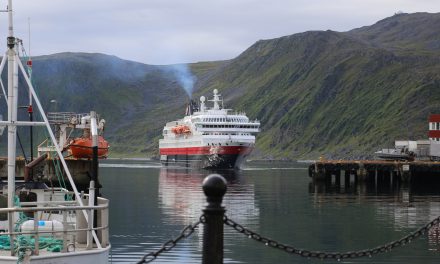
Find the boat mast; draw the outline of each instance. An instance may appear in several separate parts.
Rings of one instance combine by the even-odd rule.
[[[82,207],[84,204],[75,184],[68,168],[60,147],[53,133],[48,120],[43,110],[41,103],[38,98],[31,82],[15,50],[16,46],[16,41],[13,31],[12,0],[8,0],[9,32],[7,40],[7,44],[8,48],[7,52],[8,68],[8,122],[0,121],[0,125],[7,123],[8,129],[8,208],[14,208],[15,188],[16,147],[17,126],[20,125],[26,126],[27,125],[33,126],[31,125],[45,126],[54,145],[57,153],[76,198],[77,203]],[[18,89],[18,71],[19,67],[27,84],[37,107],[43,119],[43,122],[28,121],[30,122],[17,121]],[[102,248],[101,244],[98,238],[95,230],[92,230],[92,236],[98,248]],[[14,218],[14,214],[9,214],[9,230],[13,230]],[[86,210],[81,210],[88,223],[90,220],[87,216]],[[0,69],[3,61],[0,65]]]
[[[15,39],[13,29],[12,0],[8,0],[8,9],[7,7],[9,24],[8,31],[7,44],[8,48],[7,52],[8,62],[8,129],[8,207],[10,208],[14,207],[15,181],[16,153],[16,142],[17,126],[13,123],[17,121],[18,88],[18,66],[15,60]],[[10,223],[14,221],[9,221]]]
[[[28,49],[29,53],[28,57],[27,66],[29,78],[32,83],[32,67],[31,48],[31,44],[30,46],[31,41],[30,22],[30,18],[28,18],[28,34],[29,47]],[[33,115],[32,98],[32,94],[29,90],[29,104],[28,109],[29,121],[32,122],[33,120]],[[30,134],[30,162],[34,161],[33,160],[33,126],[30,126],[29,130]],[[31,176],[33,176],[33,170],[31,170]]]

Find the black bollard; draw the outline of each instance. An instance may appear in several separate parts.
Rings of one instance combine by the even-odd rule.
[[[203,190],[207,198],[208,203],[204,210],[203,210],[205,218],[203,240],[203,257],[202,264],[223,264],[223,230],[224,224],[223,220],[225,209],[221,205],[223,197],[226,192],[226,180],[221,176],[217,174],[212,174],[205,178],[203,182]]]

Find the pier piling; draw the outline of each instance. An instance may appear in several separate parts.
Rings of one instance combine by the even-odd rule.
[[[377,160],[318,160],[309,166],[309,176],[318,181],[332,181],[333,175],[335,175],[335,182],[339,183],[339,178],[341,174],[341,171],[344,171],[344,185],[349,186],[352,182],[351,177],[354,176],[354,183],[370,181],[375,183],[390,184],[391,186],[395,183],[410,183],[412,180],[422,178],[427,175],[436,177],[440,180],[440,161],[399,161]]]

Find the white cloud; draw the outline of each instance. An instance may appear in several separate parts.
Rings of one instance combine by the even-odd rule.
[[[308,0],[224,0],[220,1],[200,0],[61,0],[14,0],[13,4],[16,35],[27,42],[28,16],[31,20],[32,36],[32,54],[39,55],[67,51],[99,52],[118,56],[122,58],[152,64],[163,64],[212,60],[231,59],[260,39],[268,39],[310,30],[328,30],[345,31],[354,28],[375,23],[376,21],[392,15],[397,11],[410,12],[424,11],[429,12],[440,12],[440,5],[437,0]],[[6,27],[7,17],[5,13],[0,13],[0,36],[6,36]],[[0,0],[0,9],[5,9],[8,1]]]

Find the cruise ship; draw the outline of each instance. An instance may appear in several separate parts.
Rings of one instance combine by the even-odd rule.
[[[207,100],[213,102],[213,108],[206,107],[206,97],[200,96],[200,105],[192,101],[188,104],[186,115],[181,119],[176,121],[168,122],[163,129],[163,138],[159,140],[160,159],[163,165],[179,165],[190,167],[217,169],[239,169],[241,165],[246,158],[253,150],[255,143],[255,136],[260,130],[260,123],[257,119],[252,121],[243,113],[234,112],[230,109],[223,108],[223,101],[217,89],[213,90],[213,100]]]

